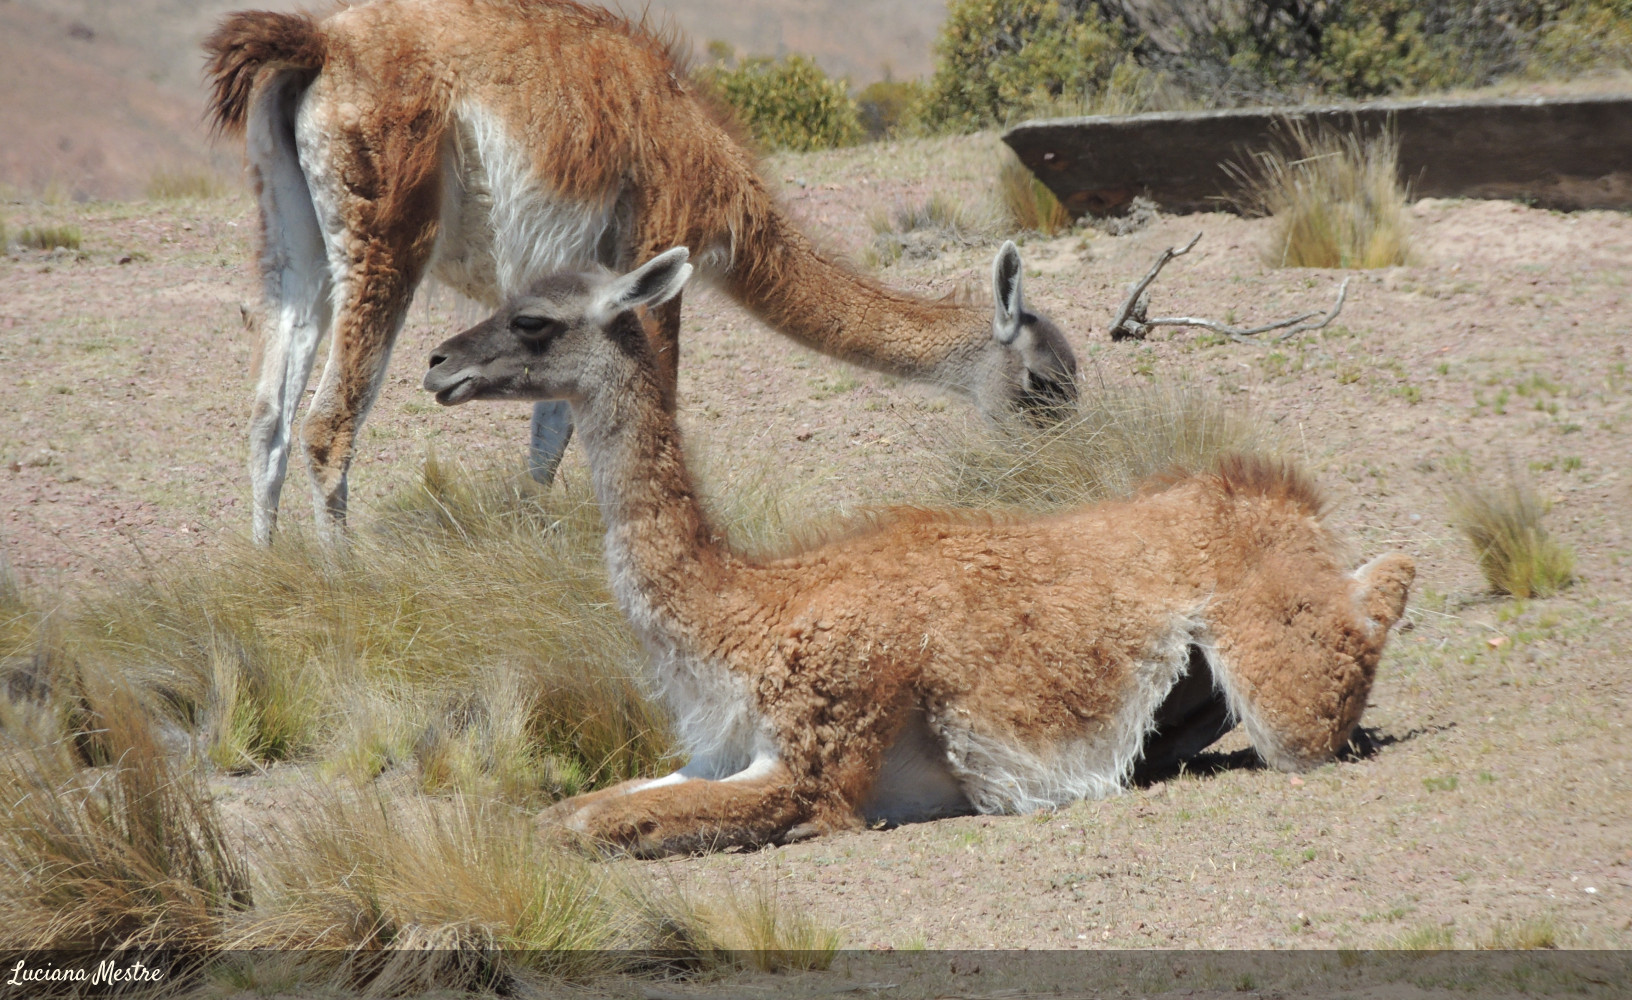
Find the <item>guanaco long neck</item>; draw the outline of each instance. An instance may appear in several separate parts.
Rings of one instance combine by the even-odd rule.
[[[735,258],[723,281],[727,289],[763,322],[807,346],[843,360],[900,377],[936,382],[973,395],[979,367],[974,360],[991,340],[991,312],[950,301],[926,299],[888,288],[820,254],[808,238],[791,224],[767,193],[732,234]]]
[[[710,609],[722,589],[732,557],[718,540],[699,502],[684,463],[680,434],[674,417],[660,406],[655,367],[645,358],[628,379],[608,379],[597,384],[585,399],[572,404],[574,424],[579,427],[606,529],[606,551],[613,592],[639,633],[649,642],[670,643],[693,636],[698,626],[714,618]]]

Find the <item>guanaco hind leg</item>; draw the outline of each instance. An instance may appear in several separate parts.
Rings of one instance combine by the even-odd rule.
[[[294,115],[300,87],[291,73],[264,86],[257,98],[259,109],[252,117],[246,146],[257,184],[262,227],[262,275],[266,307],[261,363],[249,431],[253,539],[260,545],[269,544],[275,528],[279,498],[286,474],[293,423],[321,341],[330,326],[332,282],[322,232],[294,144]]]
[[[324,232],[332,281],[336,290],[330,354],[303,429],[320,537],[339,542],[347,510],[347,478],[357,435],[380,390],[394,342],[435,245],[441,196],[440,136],[392,126],[389,114],[368,121],[375,129],[345,130],[328,120],[336,101],[316,99],[319,80],[304,102],[295,134],[318,219]],[[401,169],[404,164],[419,164],[421,169]]]

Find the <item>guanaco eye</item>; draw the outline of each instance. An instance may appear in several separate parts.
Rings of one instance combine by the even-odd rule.
[[[551,320],[541,316],[522,314],[514,317],[511,321],[511,327],[518,332],[525,334],[537,335],[553,325]]]

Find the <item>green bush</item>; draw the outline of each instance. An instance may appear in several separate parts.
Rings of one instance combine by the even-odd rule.
[[[856,104],[849,96],[844,81],[831,79],[808,57],[793,55],[779,61],[757,56],[729,69],[722,61],[700,73],[701,79],[730,107],[756,140],[768,148],[801,151],[833,148],[857,143],[865,136]]]
[[[1060,99],[1079,100],[1103,89],[1127,51],[1127,40],[1120,24],[1106,19],[1093,4],[1061,3],[1056,0],[953,0],[936,45],[937,66],[914,118],[929,131],[959,131],[984,127],[1047,108]]]
[[[860,92],[856,101],[862,125],[869,138],[878,139],[894,134],[908,121],[911,110],[923,100],[923,84],[916,80],[898,81],[887,75],[885,79],[870,84]]]
[[[1619,69],[1632,68],[1632,0],[1583,0],[1570,4],[1537,32],[1533,54],[1528,67],[1532,75],[1571,75],[1600,68]]]
[[[1361,97],[1416,91],[1464,82],[1455,53],[1444,47],[1432,44],[1424,29],[1424,15],[1411,0],[1358,0],[1344,5],[1343,13],[1322,33],[1319,75],[1326,91],[1344,96]]]
[[[1158,40],[1134,30],[1127,0],[953,0],[936,45],[936,71],[909,116],[911,127],[924,132],[964,131],[1007,123],[1023,116],[1130,113],[1200,104],[1210,107],[1372,97],[1487,84],[1514,74],[1559,76],[1632,66],[1632,0],[1221,0],[1175,7]]]

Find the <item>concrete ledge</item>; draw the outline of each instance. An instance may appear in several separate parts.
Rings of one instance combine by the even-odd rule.
[[[1386,101],[1347,106],[1238,109],[1209,112],[1174,112],[1032,121],[1014,127],[1002,138],[1074,215],[1111,213],[1142,194],[1167,211],[1182,212],[1227,209],[1236,188],[1222,164],[1247,162],[1250,153],[1276,143],[1275,121],[1289,118],[1372,133],[1391,121],[1399,137],[1401,168],[1414,196],[1523,199],[1557,209],[1632,208],[1632,95],[1596,95],[1513,99]]]

